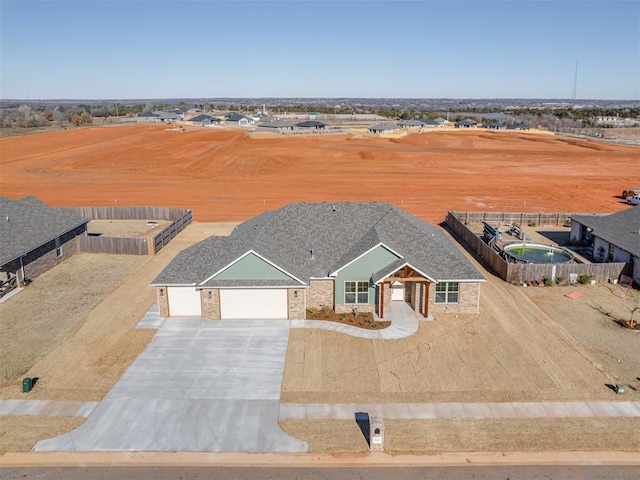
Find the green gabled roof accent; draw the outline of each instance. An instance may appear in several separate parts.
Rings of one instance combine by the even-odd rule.
[[[291,280],[292,277],[252,252],[248,253],[210,279],[211,280]]]

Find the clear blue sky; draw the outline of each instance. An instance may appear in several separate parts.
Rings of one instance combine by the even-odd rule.
[[[349,97],[572,98],[575,65],[578,60],[577,98],[638,100],[640,96],[640,1],[592,0],[397,1],[361,0],[348,1],[138,0],[117,1],[105,0],[60,1],[0,0],[1,54],[0,98],[10,99],[107,99],[219,97]]]

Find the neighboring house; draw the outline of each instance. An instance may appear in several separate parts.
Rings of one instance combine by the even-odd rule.
[[[319,121],[312,120],[308,120],[308,121],[299,122],[295,124],[296,129],[311,130],[324,130],[327,126],[328,125],[324,123]]]
[[[170,111],[154,112],[157,116],[156,121],[166,123],[172,123],[176,121],[180,121],[184,120],[184,116],[181,112],[180,109],[176,111]]]
[[[273,119],[272,121],[263,121],[257,125],[259,128],[266,129],[270,131],[274,131],[280,133],[284,133],[293,131],[294,127],[293,123],[287,121],[277,120]]]
[[[305,319],[306,309],[328,307],[340,313],[349,312],[356,308],[361,312],[374,312],[383,318],[390,302],[405,301],[426,318],[435,312],[477,313],[479,308],[480,283],[486,280],[456,246],[437,228],[389,204],[383,203],[294,203],[275,211],[268,211],[239,225],[226,237],[211,237],[179,253],[151,284],[156,288],[161,316],[201,316],[207,319],[259,318]]]
[[[528,127],[521,123],[514,123],[512,124],[508,124],[506,127],[506,129],[511,130],[529,130],[529,127]]]
[[[77,252],[76,236],[86,234],[86,224],[90,221],[63,209],[51,207],[32,196],[16,200],[0,197],[0,282],[4,285],[22,286],[26,279],[33,279],[70,256]],[[0,292],[7,291],[3,287]]]
[[[476,126],[476,122],[470,119],[464,119],[466,120],[462,120],[455,123],[455,128],[471,128]]]
[[[241,126],[248,126],[254,123],[254,120],[236,112],[231,112],[225,115],[225,119],[227,123],[235,123]]]
[[[416,119],[411,119],[409,120],[399,120],[398,125],[402,128],[407,128],[405,129],[414,128],[423,128],[425,125],[423,121]]]
[[[390,122],[383,122],[370,127],[368,129],[370,133],[381,134],[385,134],[392,133],[398,130],[400,128],[397,124]]]
[[[147,111],[148,112],[143,112],[138,114],[136,118],[137,118],[137,120],[142,122],[147,121],[153,122],[158,121],[159,115],[159,114],[153,112]]]
[[[504,130],[507,128],[506,125],[498,122],[490,122],[488,123],[483,125],[484,128],[494,130]]]
[[[629,262],[633,264],[633,278],[636,283],[640,283],[640,206],[635,206],[614,214],[604,215],[572,215],[571,238],[572,243],[590,243],[593,248],[593,258],[602,262]]]
[[[218,124],[222,121],[220,119],[204,114],[200,114],[188,120],[192,123],[192,124],[205,126],[206,125]]]
[[[439,121],[435,119],[423,118],[416,119],[422,123],[423,127],[434,128],[439,128],[443,126],[446,121],[446,120],[442,119]]]

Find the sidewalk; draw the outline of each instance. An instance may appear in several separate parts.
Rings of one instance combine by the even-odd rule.
[[[398,339],[407,337],[415,333],[418,329],[420,319],[427,320],[420,316],[405,302],[390,302],[384,320],[391,320],[391,325],[383,330],[369,330],[353,326],[335,322],[318,320],[291,320],[291,328],[314,328],[333,331],[360,338],[367,339]]]
[[[9,399],[7,400],[0,400],[0,415],[25,416],[37,416],[54,417],[58,416],[73,417],[88,417],[100,402],[52,401],[54,400],[13,400]]]
[[[640,402],[507,402],[503,403],[405,403],[383,404],[280,404],[280,420],[291,419],[307,420],[328,419],[353,420],[356,412],[366,412],[374,416],[380,416],[386,419],[493,419],[516,418],[550,418],[573,417],[640,417]]]

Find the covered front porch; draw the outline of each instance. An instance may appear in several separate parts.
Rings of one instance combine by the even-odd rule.
[[[400,303],[409,305],[414,312],[421,315],[427,319],[433,319],[429,309],[429,301],[430,285],[434,281],[412,267],[407,262],[398,268],[394,268],[390,274],[376,275],[375,282],[378,286],[378,296],[376,304],[376,313],[381,318],[386,318],[391,311],[395,305]]]

